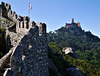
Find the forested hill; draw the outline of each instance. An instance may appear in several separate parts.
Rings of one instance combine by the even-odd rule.
[[[86,50],[90,50],[95,52],[96,51],[100,50],[100,41],[99,37],[95,36],[89,31],[85,32],[85,31],[78,27],[70,27],[68,28],[64,27],[59,28],[61,29],[55,30],[55,32],[52,32],[52,31],[48,33],[48,41],[50,42],[54,42],[58,44],[62,47],[67,47],[65,46],[74,48],[74,50],[82,50],[82,51]]]
[[[85,31],[81,29],[83,28],[77,27],[67,27],[69,28],[65,27],[63,27],[59,28],[60,29],[53,31],[55,32],[50,31],[47,35],[48,35],[48,43],[52,43],[51,42],[58,44],[60,46],[58,47],[61,51],[64,47],[72,47],[77,54],[78,54],[79,58],[80,59],[84,60],[94,65],[97,65],[95,66],[100,68],[100,38],[94,35],[89,31],[85,32]]]

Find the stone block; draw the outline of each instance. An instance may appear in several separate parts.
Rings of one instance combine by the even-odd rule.
[[[12,69],[7,69],[3,75],[4,76],[15,76],[14,71],[10,70]]]
[[[12,20],[13,22],[13,17],[12,10],[9,10],[8,13],[8,18]]]
[[[19,15],[18,15],[17,19],[20,21],[23,21],[23,17]]]
[[[24,22],[22,20],[20,23],[21,28],[24,28]]]
[[[35,26],[36,24],[34,21],[30,21],[29,24],[30,29],[31,28]]]
[[[27,16],[25,16],[24,15],[23,20],[29,22],[30,20],[31,19]]]
[[[24,27],[25,29],[29,29],[28,21],[24,21]]]
[[[5,8],[8,10],[6,11],[11,10],[11,5],[6,3],[5,4]]]
[[[47,34],[46,33],[46,24],[44,23],[39,22],[35,24],[39,27],[39,36]]]

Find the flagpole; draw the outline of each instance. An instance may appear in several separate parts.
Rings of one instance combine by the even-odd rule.
[[[28,15],[30,18],[30,11],[32,8],[30,2],[30,0],[29,1],[29,6]]]
[[[30,17],[30,11],[28,11],[28,17]]]
[[[30,0],[27,1],[29,1],[28,4],[28,18],[30,16],[30,12],[29,7]]]
[[[28,18],[29,16],[29,9],[28,11]]]

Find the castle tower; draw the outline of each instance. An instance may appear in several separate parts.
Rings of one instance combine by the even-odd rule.
[[[45,23],[37,22],[36,24],[39,28],[39,36],[47,34],[46,33],[46,24]]]
[[[65,27],[69,28],[67,27],[73,27],[73,26],[77,27],[81,27],[79,22],[75,23],[74,20],[74,18],[72,18],[71,21],[71,23],[66,23]]]
[[[71,24],[75,23],[74,22],[74,18],[71,19]]]
[[[80,27],[80,23],[78,21],[78,27]]]

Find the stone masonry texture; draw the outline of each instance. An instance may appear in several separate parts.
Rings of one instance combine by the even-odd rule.
[[[1,20],[5,20],[6,19],[10,21],[10,25],[7,25],[7,23],[4,27],[1,21],[1,28],[5,28],[6,30],[6,34],[8,38],[9,35],[9,39],[8,43],[10,41],[11,43],[9,44],[13,47],[10,48],[13,48],[12,53],[10,59],[11,69],[7,69],[9,70],[5,72],[9,74],[7,74],[3,75],[5,76],[10,74],[10,72],[13,73],[13,76],[49,76],[48,65],[48,58],[47,43],[46,26],[46,24],[44,23],[40,23],[42,22],[35,23],[34,21],[30,21],[30,18],[26,16],[22,17],[22,16],[16,14],[16,12],[11,10],[11,5],[6,3],[2,2],[0,6],[0,16]]]

